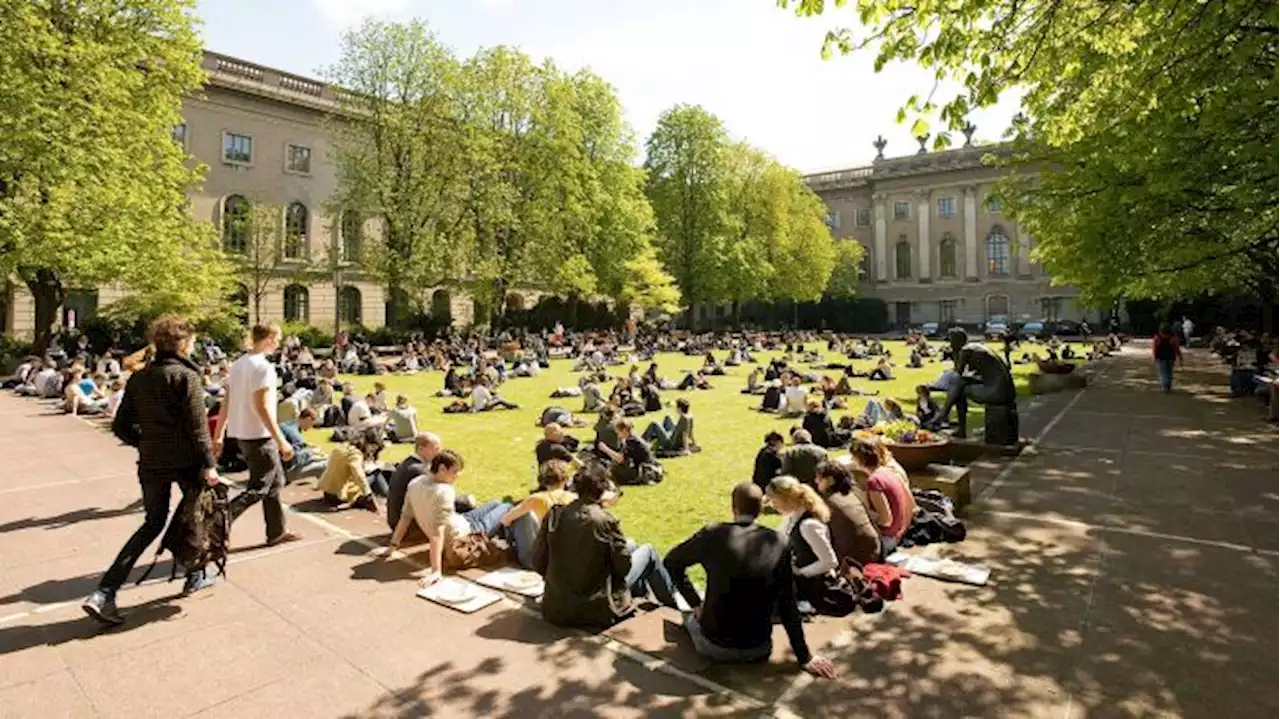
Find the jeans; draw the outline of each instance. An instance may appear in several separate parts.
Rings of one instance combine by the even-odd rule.
[[[519,564],[524,569],[533,570],[533,561],[534,545],[540,529],[540,522],[534,513],[530,512],[521,516],[506,529],[506,537],[515,548]]]
[[[651,545],[640,545],[631,551],[631,568],[626,577],[626,581],[634,597],[645,597],[651,591],[656,599],[662,604],[669,607],[676,607],[673,583],[661,561],[657,552]]]
[[[297,452],[295,459],[286,470],[286,477],[288,481],[292,481],[303,478],[312,477],[319,477],[327,467],[328,458],[319,454],[312,448],[307,447]]]
[[[1173,380],[1173,369],[1174,361],[1171,359],[1156,359],[1156,365],[1161,389],[1166,392],[1171,391]]]
[[[260,501],[263,505],[263,511],[268,541],[276,540],[285,533],[285,519],[283,507],[279,498],[279,493],[285,482],[279,449],[271,438],[247,440],[235,440],[248,467],[250,476],[245,489],[230,502],[229,509],[230,520],[234,522],[245,510]]]
[[[491,537],[497,535],[501,527],[501,518],[514,506],[508,503],[492,501],[466,512],[461,515],[471,527],[473,533]]]
[[[125,582],[137,561],[150,544],[164,532],[168,519],[172,485],[176,482],[183,494],[183,503],[194,497],[199,488],[201,479],[199,470],[157,472],[139,469],[139,477],[145,514],[143,523],[127,541],[99,582],[99,590],[112,597]]]
[[[745,648],[734,648],[724,647],[714,643],[704,635],[697,617],[692,613],[687,613],[684,618],[684,626],[690,637],[697,653],[713,661],[729,663],[753,663],[765,661],[770,657],[772,650],[772,642],[768,641],[759,647]]]
[[[672,449],[675,442],[675,423],[668,417],[664,417],[661,424],[654,422],[650,423],[643,433],[642,438],[648,442],[656,441],[660,449]]]

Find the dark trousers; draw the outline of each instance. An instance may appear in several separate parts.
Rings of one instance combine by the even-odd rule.
[[[285,533],[285,516],[278,494],[286,482],[278,446],[271,438],[249,440],[236,439],[241,454],[248,466],[250,477],[244,490],[229,503],[230,520],[234,522],[245,510],[260,501],[263,505],[263,511],[268,541],[275,540]]]
[[[99,589],[113,596],[127,579],[134,566],[143,553],[164,531],[168,520],[172,486],[176,483],[183,494],[183,503],[194,497],[199,488],[201,473],[199,469],[183,470],[149,471],[139,468],[139,478],[145,515],[143,523],[127,541],[99,583]]]

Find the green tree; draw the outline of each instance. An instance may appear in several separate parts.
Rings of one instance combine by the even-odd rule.
[[[630,307],[647,311],[651,310],[672,314],[680,311],[681,295],[674,279],[663,267],[653,248],[647,248],[639,254],[625,263],[626,278],[621,291],[621,300]]]
[[[270,203],[252,203],[246,212],[227,219],[224,232],[236,236],[235,249],[227,253],[233,267],[235,280],[245,289],[252,314],[251,321],[257,323],[262,322],[262,302],[267,295],[279,289],[285,281],[307,284],[327,275],[323,265],[313,263],[311,251],[304,236],[290,228],[284,206]],[[224,249],[228,245],[224,236]]]
[[[675,278],[687,305],[724,302],[732,299],[734,274],[741,278],[742,273],[724,271],[734,257],[733,240],[740,234],[730,205],[732,190],[729,142],[722,123],[702,107],[681,105],[664,111],[646,145],[647,194],[656,218],[657,234],[654,243],[663,264]]]
[[[1010,210],[1038,244],[1032,253],[1058,281],[1074,284],[1096,305],[1124,295],[1135,297],[1187,296],[1206,291],[1252,290],[1274,304],[1277,248],[1277,5],[1249,0],[1148,0],[1140,3],[1085,0],[839,0],[833,5],[854,7],[862,30],[836,29],[829,34],[824,52],[875,49],[877,70],[894,61],[912,61],[932,70],[938,82],[958,89],[943,100],[911,98],[899,118],[914,116],[917,135],[926,131],[931,116],[943,122],[934,146],[945,147],[973,109],[991,106],[1005,93],[1020,92],[1022,112],[1010,129],[1013,149],[1005,161],[1014,169],[1002,190]],[[819,15],[830,5],[822,0],[780,0],[803,15]]]
[[[460,63],[420,20],[402,24],[370,21],[344,35],[341,58],[324,74],[340,91],[341,110],[329,124],[339,189],[329,205],[333,217],[349,210],[380,219],[381,231],[364,238],[360,268],[387,286],[390,297],[407,297],[421,310],[425,308],[425,289],[459,280],[471,235],[464,203],[469,191],[468,162],[471,136],[459,121],[463,77]]]
[[[860,283],[865,282],[867,278],[863,275],[864,249],[861,244],[853,240],[835,242],[835,263],[825,290],[827,296],[839,298],[854,296]]]
[[[0,27],[7,29],[0,47],[0,238],[0,271],[25,283],[35,300],[35,342],[47,344],[68,289],[116,282],[133,291],[175,292],[175,277],[192,281],[178,292],[186,306],[201,306],[201,293],[223,291],[216,285],[224,279],[211,233],[189,214],[185,193],[197,184],[202,174],[172,137],[184,96],[202,86],[201,47],[194,25],[192,0],[6,0],[0,3]]]

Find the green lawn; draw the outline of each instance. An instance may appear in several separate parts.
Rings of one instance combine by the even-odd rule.
[[[667,471],[665,482],[651,487],[628,487],[616,510],[628,535],[665,551],[708,522],[730,518],[728,494],[733,484],[750,479],[754,456],[766,432],[775,429],[785,434],[800,422],[754,411],[761,397],[740,394],[752,366],[729,368],[726,376],[712,378],[713,390],[663,393],[664,403],[672,407],[679,396],[689,397],[696,420],[696,432],[702,453],[664,461]],[[448,447],[461,453],[467,465],[458,487],[482,501],[508,496],[519,499],[534,485],[533,445],[542,433],[534,424],[543,408],[554,403],[575,412],[581,407],[581,398],[548,399],[556,386],[575,386],[578,378],[570,360],[556,360],[539,377],[511,379],[500,388],[501,395],[521,405],[520,410],[446,416],[439,410],[448,400],[432,396],[442,387],[442,372],[420,373],[414,376],[346,377],[362,393],[370,390],[375,379],[386,382],[389,404],[397,394],[405,394],[418,409],[420,429],[438,433]],[[916,371],[904,367],[908,354],[902,342],[885,343],[894,355],[896,379],[884,383],[854,379],[855,387],[880,390],[880,397],[893,396],[909,409],[914,403],[914,387],[937,377],[950,363],[928,363]],[[678,381],[685,370],[701,366],[701,358],[665,353],[657,358],[660,375]],[[306,439],[328,450],[330,430],[313,429]],[[411,451],[410,445],[392,445],[383,458],[397,462]],[[866,399],[849,396],[850,409],[835,411],[834,417],[861,412]],[[1020,394],[1026,392],[1025,376],[1035,365],[1014,365]],[[634,419],[638,432],[661,414],[655,413]],[[837,354],[825,352],[825,344],[810,343],[832,361],[847,361]],[[981,408],[974,408],[969,419],[971,427],[981,422]],[[570,430],[583,441],[593,437],[589,429]],[[610,367],[611,375],[625,374],[627,366]],[[855,361],[856,368],[870,369],[873,361]]]

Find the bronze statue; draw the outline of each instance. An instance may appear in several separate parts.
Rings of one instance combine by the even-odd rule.
[[[967,334],[961,328],[952,328],[948,334],[958,378],[948,389],[947,398],[939,414],[945,419],[953,406],[957,408],[958,428],[953,434],[960,439],[966,436],[968,402],[972,401],[984,405],[986,409],[984,441],[988,444],[1007,446],[1017,444],[1019,433],[1015,386],[1008,366],[985,343],[968,341]]]

